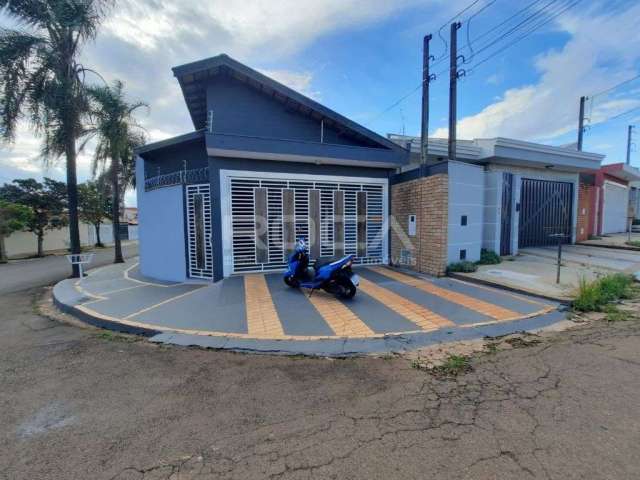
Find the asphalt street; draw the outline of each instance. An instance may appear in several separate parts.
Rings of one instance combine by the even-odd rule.
[[[71,267],[65,255],[51,255],[40,258],[17,260],[13,260],[6,264],[0,264],[0,295],[35,287],[49,285],[69,277],[71,273]],[[89,268],[105,265],[113,262],[114,251],[112,247],[94,250],[95,256]],[[123,257],[128,258],[138,256],[138,242],[131,242],[123,246]]]
[[[310,359],[238,354],[193,348],[155,346],[141,339],[72,326],[39,316],[35,307],[44,289],[0,295],[0,480],[41,479],[185,480],[198,479],[399,479],[470,480],[589,479],[628,480],[640,478],[640,427],[640,321],[612,322],[600,321],[548,337],[501,344],[471,359],[471,371],[454,378],[440,378],[420,369],[407,358]]]

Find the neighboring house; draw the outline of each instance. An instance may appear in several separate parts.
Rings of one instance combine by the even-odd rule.
[[[181,281],[187,278],[220,279],[235,273],[271,271],[283,268],[296,240],[302,237],[308,241],[312,257],[355,254],[357,263],[388,263],[388,244],[389,178],[408,158],[408,152],[402,147],[225,55],[220,56],[173,68],[179,82],[194,126],[194,132],[143,147],[137,151],[137,163],[140,252],[140,267],[143,274],[161,279]]]
[[[618,163],[603,166],[599,169],[581,177],[582,182],[581,191],[584,190],[585,203],[580,207],[588,212],[588,220],[586,224],[586,230],[579,240],[583,240],[592,235],[602,235],[626,232],[629,227],[629,220],[636,215],[637,197],[631,186],[632,182],[640,182],[640,170],[623,163]]]
[[[457,161],[448,161],[447,140],[429,138],[427,163],[425,169],[420,170],[420,142],[418,138],[391,134],[389,138],[401,145],[411,146],[411,163],[403,168],[401,173],[392,179],[392,212],[412,242],[410,248],[404,248],[396,234],[392,232],[392,256],[397,262],[412,265],[418,270],[434,274],[443,274],[447,264],[462,260],[478,261],[482,247],[503,255],[515,254],[523,248],[557,244],[559,234],[564,242],[575,242],[579,219],[578,208],[580,187],[580,174],[598,168],[604,156],[570,149],[504,138],[482,139],[457,141]],[[410,234],[408,224],[415,217],[424,226],[414,235]]]

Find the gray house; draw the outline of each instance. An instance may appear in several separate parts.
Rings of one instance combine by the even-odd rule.
[[[389,180],[399,167],[407,162],[409,153],[402,147],[225,55],[220,56],[176,67],[173,72],[181,87],[194,127],[191,133],[145,146],[137,151],[140,263],[142,273],[154,278],[176,281],[195,278],[215,281],[235,273],[277,270],[283,267],[296,239],[303,237],[309,242],[312,257],[353,254],[361,264],[389,262],[387,223],[389,212]]]

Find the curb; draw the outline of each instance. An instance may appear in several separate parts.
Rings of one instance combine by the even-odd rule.
[[[579,242],[574,245],[578,245],[588,247],[605,248],[618,250],[622,250],[636,252],[640,252],[640,247],[636,247],[623,245],[610,245],[592,244]]]
[[[469,277],[455,273],[449,273],[448,276],[458,280],[504,290],[514,293],[522,294],[543,300],[559,303],[568,307],[572,307],[573,300],[537,293],[526,289],[509,286],[487,280],[474,277]]]

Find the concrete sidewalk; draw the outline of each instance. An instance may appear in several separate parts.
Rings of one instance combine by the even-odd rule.
[[[92,324],[105,328],[142,334],[158,342],[256,352],[332,356],[403,351],[441,342],[501,335],[516,331],[542,328],[565,318],[555,303],[470,284],[449,278],[439,279],[415,276],[384,267],[360,267],[355,271],[362,279],[355,299],[342,301],[322,291],[310,293],[286,287],[279,273],[234,276],[215,283],[176,283],[158,282],[141,276],[134,261],[126,265],[112,265],[95,270],[84,280],[65,280],[54,287],[54,298],[59,307]]]
[[[556,284],[557,266],[557,249],[553,247],[527,248],[522,250],[518,256],[505,260],[501,264],[480,266],[477,271],[472,273],[456,274],[456,277],[480,282],[498,287],[504,287],[518,291],[540,296],[562,302],[572,302],[581,279],[592,280],[614,273],[636,274],[640,269],[640,252],[636,252],[577,245],[565,245],[563,249],[560,284]]]

